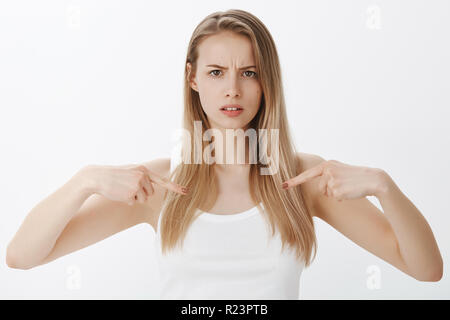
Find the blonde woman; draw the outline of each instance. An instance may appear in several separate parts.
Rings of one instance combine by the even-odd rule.
[[[88,165],[78,172],[64,185],[32,209],[9,244],[7,251],[7,263],[11,268],[29,269],[49,262],[90,245],[137,224],[148,223],[156,230],[157,257],[162,299],[297,299],[299,280],[302,270],[311,264],[317,249],[313,216],[322,219],[360,246],[419,281],[438,281],[442,276],[443,262],[431,229],[422,215],[399,189],[387,173],[380,169],[349,165],[333,160],[327,161],[317,155],[297,152],[291,140],[284,99],[278,55],[273,39],[264,24],[254,15],[240,9],[210,14],[195,28],[188,47],[185,72],[183,129],[185,133],[181,150],[181,161],[162,158],[136,165],[110,166]],[[245,143],[245,158],[237,157],[237,135],[227,135],[227,130],[257,133],[257,141],[265,141],[264,145]],[[194,139],[198,127],[203,133],[213,131],[215,148],[208,150],[210,139]],[[384,214],[368,201],[365,196],[376,196],[382,206]],[[260,140],[262,129],[277,132],[270,139]],[[216,161],[220,155],[229,161],[225,163]],[[269,175],[262,170],[269,167]]]

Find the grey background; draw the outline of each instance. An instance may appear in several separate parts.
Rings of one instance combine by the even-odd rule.
[[[156,297],[153,229],[145,225],[136,226],[82,250],[63,257],[49,264],[25,271],[8,268],[5,262],[6,246],[29,211],[40,201],[65,183],[77,170],[88,164],[114,164],[137,163],[171,155],[171,134],[181,125],[183,64],[189,39],[195,27],[208,13],[231,8],[248,10],[260,18],[272,33],[280,55],[289,118],[298,150],[351,164],[383,168],[424,215],[432,228],[444,259],[444,276],[440,282],[419,282],[356,245],[321,220],[316,220],[319,249],[317,257],[311,267],[303,271],[300,286],[300,299],[448,299],[450,295],[448,272],[450,206],[448,199],[450,129],[447,124],[449,120],[450,65],[449,58],[450,3],[446,1],[282,1],[226,1],[207,1],[190,2],[180,1],[0,1],[0,142],[1,156],[0,298],[55,299],[152,299]],[[367,285],[375,276],[378,287]],[[379,206],[377,198],[368,198]]]

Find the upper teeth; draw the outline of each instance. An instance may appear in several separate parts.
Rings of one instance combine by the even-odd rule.
[[[235,107],[227,107],[223,109],[227,110],[239,110],[239,108]]]

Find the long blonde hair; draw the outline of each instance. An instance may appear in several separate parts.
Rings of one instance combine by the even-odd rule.
[[[249,184],[251,197],[270,223],[273,236],[277,227],[281,237],[283,250],[286,244],[296,249],[296,255],[307,267],[311,262],[312,250],[314,246],[314,258],[317,250],[317,241],[312,217],[305,204],[300,186],[284,190],[280,188],[282,182],[299,174],[302,170],[289,131],[284,98],[279,60],[275,44],[267,28],[257,17],[243,10],[232,9],[224,12],[215,12],[203,19],[195,29],[189,43],[185,65],[190,62],[195,73],[198,54],[198,45],[206,37],[222,31],[232,31],[248,37],[252,42],[258,75],[261,82],[262,92],[261,104],[256,115],[248,127],[255,129],[279,129],[279,171],[271,175],[258,175],[261,164],[259,160],[256,164],[250,164]],[[165,191],[160,228],[163,254],[175,247],[177,243],[182,245],[189,226],[196,218],[199,207],[206,211],[212,208],[218,196],[218,186],[213,165],[204,163],[194,163],[191,151],[194,143],[191,139],[190,145],[184,144],[182,148],[183,159],[190,159],[189,163],[182,162],[169,174],[169,179],[189,188],[190,192],[186,195]],[[203,131],[210,129],[210,125],[201,105],[198,93],[190,87],[191,72],[185,67],[184,80],[184,106],[183,129],[188,131],[194,137],[194,121],[201,121]],[[202,151],[206,143],[202,140]],[[264,209],[262,211],[259,203],[263,204]]]

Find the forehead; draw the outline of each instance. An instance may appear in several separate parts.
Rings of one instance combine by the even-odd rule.
[[[223,65],[232,63],[243,64],[254,64],[253,48],[250,39],[245,36],[231,32],[221,32],[221,33],[209,36],[201,42],[198,48],[199,55],[198,59],[200,65],[205,64],[223,64]]]

